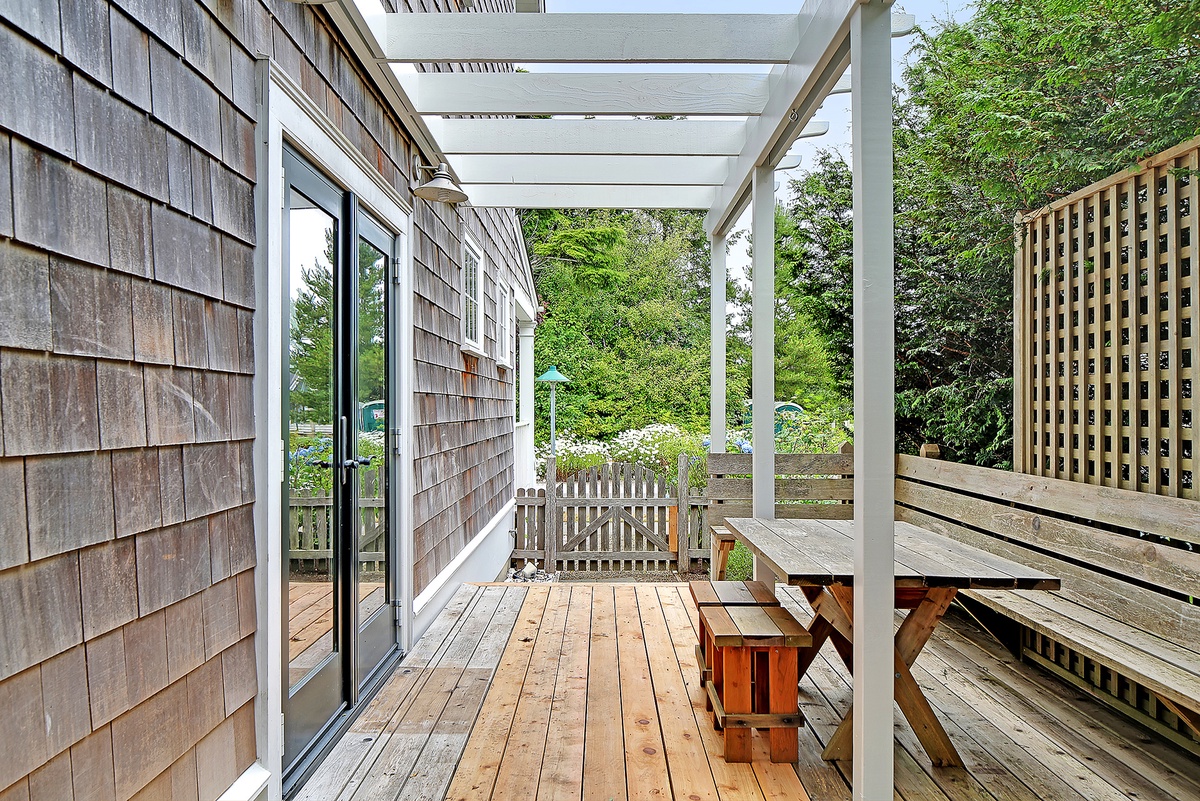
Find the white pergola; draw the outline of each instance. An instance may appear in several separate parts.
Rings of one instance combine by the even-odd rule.
[[[893,262],[891,37],[909,32],[914,19],[890,12],[890,0],[807,0],[797,14],[700,14],[386,13],[379,0],[335,0],[326,7],[414,137],[425,161],[447,163],[475,206],[531,208],[669,208],[705,210],[712,251],[712,443],[720,451],[725,445],[726,235],[748,206],[754,242],[774,242],[774,171],[798,138],[823,134],[829,126],[812,118],[829,94],[851,93],[854,220],[854,390],[855,440],[854,729],[853,798],[880,801],[893,797],[894,266]],[[754,515],[774,517],[774,248],[756,247],[753,254],[752,396],[768,414],[753,415]],[[544,72],[424,72],[416,64],[507,63],[646,65],[644,71]],[[770,72],[653,72],[661,64],[770,65]],[[520,0],[518,11],[541,11],[539,2]],[[632,119],[663,114],[687,118],[667,120]]]

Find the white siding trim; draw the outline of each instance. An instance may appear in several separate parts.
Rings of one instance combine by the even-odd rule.
[[[516,500],[510,500],[467,545],[433,580],[415,599],[413,627],[414,642],[420,637],[465,582],[493,582],[504,574],[510,561],[514,543],[512,526]]]

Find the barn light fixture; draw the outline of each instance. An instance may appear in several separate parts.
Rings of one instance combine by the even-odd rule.
[[[420,164],[419,159],[414,158],[413,165],[414,182],[420,179],[418,177],[422,171],[433,172],[433,176],[429,181],[415,187],[413,191],[416,196],[429,201],[453,204],[464,202],[468,199],[467,195],[452,177],[447,164],[443,162],[434,167]]]

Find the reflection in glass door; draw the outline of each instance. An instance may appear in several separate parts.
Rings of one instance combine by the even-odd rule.
[[[292,153],[285,151],[284,239],[288,289],[287,369],[283,377],[286,430],[284,565],[285,682],[290,691],[284,710],[284,769],[294,769],[355,705],[365,680],[396,648],[395,592],[390,494],[392,465],[386,436],[392,424],[391,350],[389,346],[389,280],[395,237],[359,209],[356,199]]]

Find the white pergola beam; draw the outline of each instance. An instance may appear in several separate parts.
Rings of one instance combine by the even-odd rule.
[[[749,73],[418,73],[400,77],[406,93],[420,114],[457,115],[639,115],[747,116],[761,114],[768,95],[768,75]]]
[[[455,173],[462,182],[473,184],[534,184],[557,185],[584,184],[640,185],[682,185],[721,186],[728,172],[732,157],[686,156],[482,155],[463,155],[452,158]]]
[[[795,14],[562,13],[535,15],[504,13],[440,14],[434,13],[388,14],[385,47],[387,60],[417,63],[473,62],[564,63],[783,63],[789,61],[798,41],[798,20]]]
[[[471,205],[477,207],[523,208],[537,209],[589,208],[624,209],[704,209],[710,207],[716,192],[715,187],[662,185],[650,186],[608,185],[534,185],[462,184]]]
[[[745,124],[741,121],[676,119],[672,120],[572,119],[449,119],[430,117],[426,122],[444,151],[449,154],[483,154],[548,155],[554,154],[613,155],[737,156],[740,152],[745,138]],[[829,129],[828,121],[812,121],[801,131],[800,138],[825,135]]]
[[[747,122],[746,144],[706,219],[706,228],[709,233],[724,233],[735,221],[749,199],[753,170],[760,165],[770,166],[780,158],[812,116],[849,64],[849,21],[860,0],[807,0],[799,16],[808,22],[801,33],[800,42],[789,64],[772,70],[770,96],[760,116]],[[890,41],[884,50],[890,55]]]

